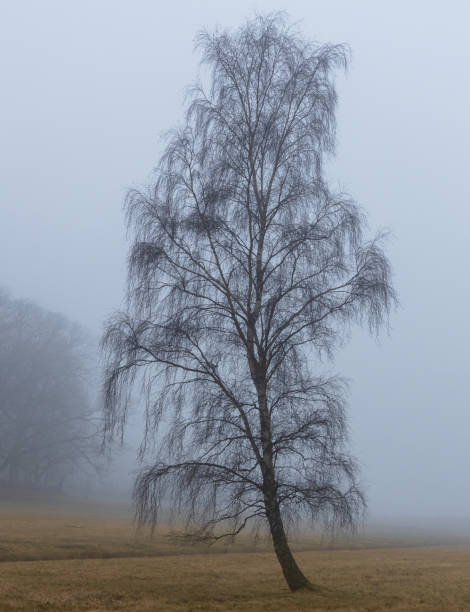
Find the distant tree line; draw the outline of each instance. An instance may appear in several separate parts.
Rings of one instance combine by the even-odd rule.
[[[96,471],[99,448],[98,425],[90,396],[90,373],[87,368],[91,353],[91,342],[82,328],[59,314],[50,312],[27,300],[12,299],[6,292],[0,290],[0,480],[3,485],[63,488],[65,482]]]

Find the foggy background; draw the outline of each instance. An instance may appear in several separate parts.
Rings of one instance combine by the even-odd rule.
[[[469,179],[470,100],[468,27],[470,8],[464,0],[446,2],[292,1],[146,1],[2,2],[0,29],[0,283],[15,297],[27,297],[84,325],[99,337],[104,319],[122,305],[127,252],[122,205],[127,188],[147,182],[162,150],[160,135],[182,119],[185,88],[196,79],[199,57],[193,50],[194,35],[203,27],[237,26],[255,11],[287,10],[306,37],[322,42],[347,42],[354,51],[349,75],[338,75],[338,155],[327,170],[333,184],[347,190],[367,210],[371,229],[390,227],[394,235],[388,250],[402,307],[392,316],[390,335],[382,333],[378,341],[355,329],[349,344],[338,354],[334,368],[351,380],[350,409],[351,445],[362,467],[362,477],[372,517],[470,517],[470,485],[468,481],[470,412],[467,387],[469,375]],[[121,463],[124,475],[136,467],[131,451]]]

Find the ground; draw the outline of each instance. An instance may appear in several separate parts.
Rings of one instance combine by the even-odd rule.
[[[221,546],[215,549],[184,547],[174,544],[162,530],[151,540],[147,531],[136,535],[126,507],[118,511],[114,507],[69,500],[54,508],[42,502],[0,502],[0,611],[47,612],[104,611],[213,611],[340,610],[344,611],[381,610],[432,610],[437,611],[470,610],[470,545],[437,545],[435,540],[386,536],[332,541],[298,537],[295,541],[296,558],[309,579],[320,588],[315,592],[310,591],[291,594],[284,583],[277,561],[266,543],[253,544],[247,537],[233,548]]]

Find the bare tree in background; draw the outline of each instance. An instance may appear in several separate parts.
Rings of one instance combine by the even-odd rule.
[[[343,46],[311,44],[292,31],[282,16],[256,17],[234,32],[202,33],[199,40],[210,86],[194,88],[184,127],[172,133],[158,168],[154,187],[147,192],[131,191],[127,203],[128,223],[134,238],[129,261],[128,310],[111,319],[103,341],[108,357],[105,379],[107,431],[111,437],[125,425],[131,386],[139,378],[147,400],[146,443],[155,438],[158,426],[164,423],[152,464],[142,471],[134,486],[139,520],[155,523],[162,500],[171,494],[175,508],[186,515],[188,533],[196,538],[215,539],[238,534],[250,521],[267,521],[280,565],[291,590],[311,586],[299,568],[288,546],[285,524],[308,515],[314,521],[323,516],[342,525],[351,525],[362,509],[363,498],[357,486],[355,464],[345,451],[344,386],[340,379],[324,377],[313,371],[314,357],[331,354],[350,322],[365,320],[373,331],[381,324],[395,298],[388,263],[381,248],[381,235],[368,242],[363,236],[364,217],[350,197],[330,191],[322,173],[324,155],[334,152],[336,96],[332,72],[347,65],[347,52]]]
[[[100,449],[99,440],[100,421],[90,402],[90,378],[87,367],[92,353],[88,338],[84,330],[61,315],[46,311],[30,301],[10,299],[5,292],[0,292],[0,484],[12,486],[52,487],[61,489],[65,482],[83,475],[96,474]]]

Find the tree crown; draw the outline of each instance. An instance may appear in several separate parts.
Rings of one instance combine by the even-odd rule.
[[[366,319],[373,330],[381,324],[395,298],[380,235],[371,240],[364,239],[365,218],[350,196],[331,192],[322,174],[324,157],[334,151],[336,94],[333,79],[334,70],[347,65],[347,50],[342,45],[315,45],[293,32],[281,15],[255,18],[234,32],[201,33],[198,40],[204,62],[210,69],[210,87],[194,87],[183,128],[172,133],[159,164],[152,190],[130,192],[127,202],[128,223],[134,239],[129,258],[128,310],[112,318],[103,341],[109,357],[105,380],[107,427],[110,434],[126,422],[129,389],[138,374],[147,398],[147,438],[152,438],[162,417],[166,416],[166,436],[159,443],[156,462],[143,472],[135,485],[140,518],[153,520],[168,485],[183,510],[200,525],[199,535],[208,536],[219,522],[233,521],[228,533],[236,533],[252,518],[265,518],[268,490],[273,490],[285,516],[325,515],[349,524],[363,502],[355,480],[355,463],[345,452],[344,382],[312,372],[312,351],[331,354],[345,324]]]

